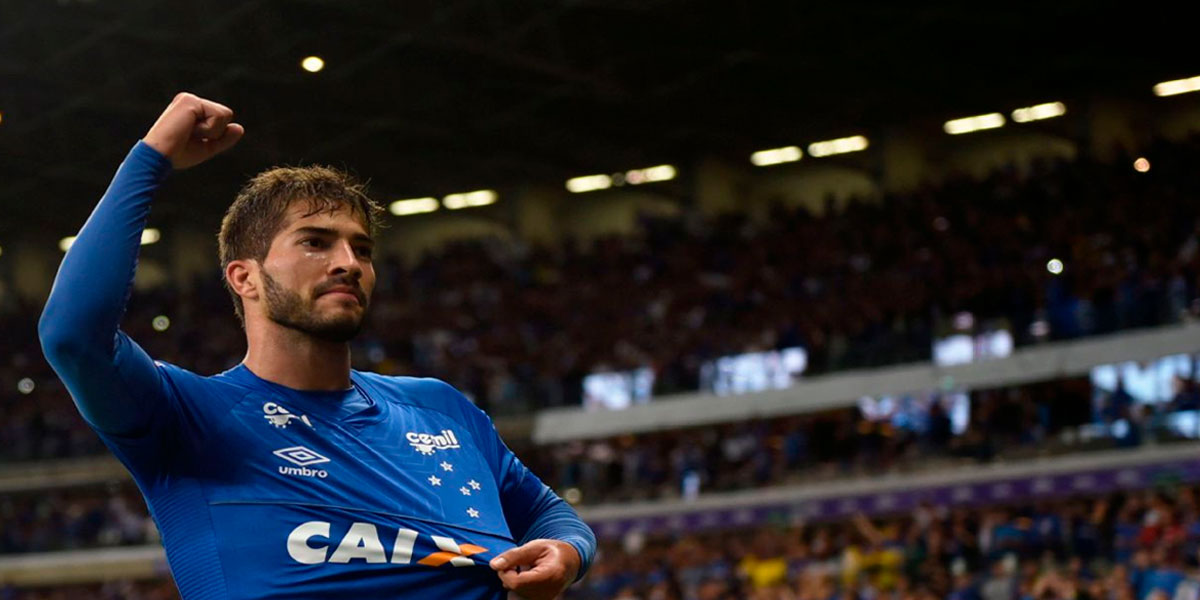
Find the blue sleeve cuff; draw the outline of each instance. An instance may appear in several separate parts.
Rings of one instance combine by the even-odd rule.
[[[589,571],[593,558],[591,553],[594,548],[594,542],[589,540],[574,536],[559,538],[560,540],[569,544],[578,552],[581,562],[579,570],[573,582],[575,583],[581,580]]]
[[[158,183],[162,181],[173,171],[173,166],[168,158],[140,139],[126,156],[126,163],[134,163],[150,172]]]

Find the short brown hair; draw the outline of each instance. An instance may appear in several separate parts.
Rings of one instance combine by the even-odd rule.
[[[382,207],[366,194],[366,185],[348,173],[332,167],[316,165],[303,167],[275,167],[258,174],[246,183],[226,212],[218,236],[218,250],[222,273],[233,260],[253,259],[261,263],[266,257],[273,240],[284,226],[284,220],[288,210],[294,202],[307,202],[306,217],[325,211],[332,212],[348,206],[352,214],[360,218],[373,238],[381,225]],[[244,309],[242,300],[223,275],[223,281],[233,300],[236,315],[244,324]]]

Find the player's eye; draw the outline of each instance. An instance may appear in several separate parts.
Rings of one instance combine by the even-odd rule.
[[[370,259],[373,255],[373,248],[368,246],[357,246],[357,252],[359,256],[365,258]]]
[[[302,245],[314,248],[325,248],[325,242],[319,238],[306,238],[300,242]]]

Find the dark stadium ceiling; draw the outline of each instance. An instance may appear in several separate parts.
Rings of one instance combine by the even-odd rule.
[[[1024,6],[971,3],[925,8],[892,3],[741,2],[464,0],[183,2],[178,0],[0,0],[0,235],[35,229],[54,236],[70,234],[85,218],[126,149],[144,132],[177,90],[190,90],[235,108],[248,136],[230,156],[173,178],[152,219],[199,219],[213,224],[245,176],[272,164],[316,161],[347,166],[372,180],[375,193],[385,199],[541,182],[556,185],[571,176],[672,162],[712,153],[742,160],[755,149],[878,129],[916,116],[951,117],[1036,102],[1100,94],[1148,95],[1154,81],[1200,73],[1191,20],[1133,4],[1055,1]],[[313,76],[299,69],[299,60],[311,53],[326,59],[326,70]]]

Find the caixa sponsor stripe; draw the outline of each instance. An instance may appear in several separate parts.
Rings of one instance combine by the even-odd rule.
[[[373,523],[354,522],[335,547],[331,542],[331,523],[326,521],[309,521],[298,526],[291,531],[287,539],[287,552],[294,561],[303,564],[349,564],[357,559],[366,564],[412,564],[422,534],[407,528],[397,528],[394,536],[390,535],[391,530],[385,528],[385,536],[380,536],[380,528]],[[414,563],[430,567],[438,567],[448,564],[457,567],[473,566],[477,564],[471,556],[486,552],[488,548],[468,543],[461,543],[447,536],[426,535],[436,550],[427,553]],[[383,543],[384,539],[392,540],[390,551]]]

